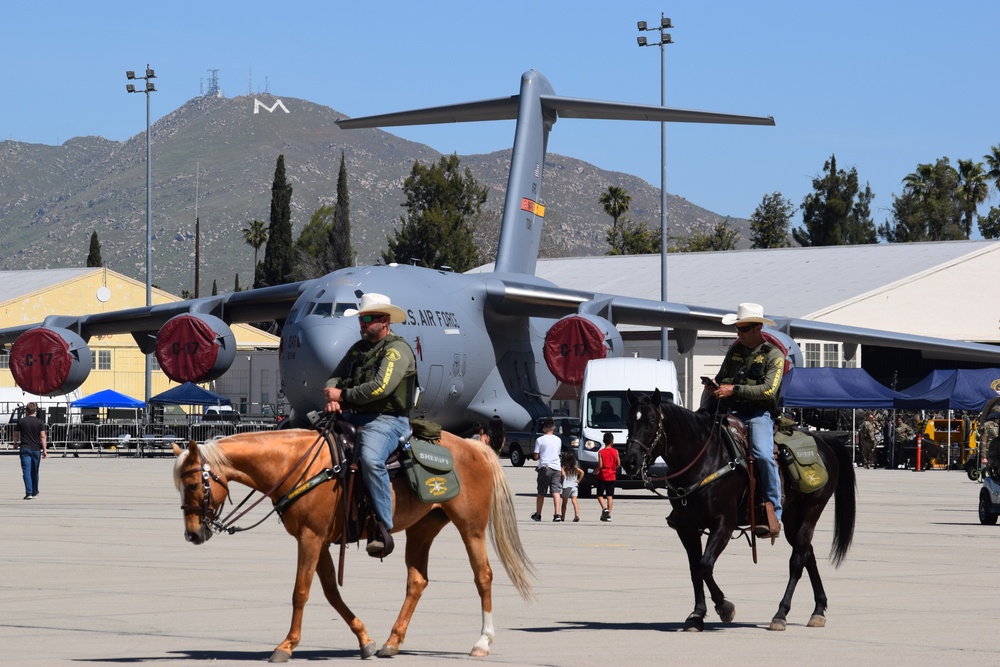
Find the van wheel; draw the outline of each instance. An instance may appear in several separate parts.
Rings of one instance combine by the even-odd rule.
[[[512,466],[517,467],[522,467],[525,462],[525,457],[521,450],[518,446],[512,446],[510,449],[510,459]]]

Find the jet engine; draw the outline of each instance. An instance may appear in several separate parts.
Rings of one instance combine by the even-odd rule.
[[[236,349],[235,337],[229,326],[217,317],[202,313],[190,313],[177,316],[167,321],[157,334],[155,354],[162,370],[174,382],[204,382],[216,379],[227,371],[235,359]]]
[[[579,314],[565,317],[557,321],[545,334],[544,357],[549,370],[561,382],[578,385],[582,383],[585,368],[588,361],[608,357],[621,357],[623,349],[622,335],[613,324],[604,318],[589,314]]]
[[[90,350],[85,341],[76,333],[62,328],[41,326],[27,331],[18,337],[10,350],[9,367],[18,386],[30,393],[47,396],[61,395],[74,391],[86,380],[92,367],[92,358]]]

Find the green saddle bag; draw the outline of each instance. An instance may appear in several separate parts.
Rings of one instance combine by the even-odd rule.
[[[403,451],[401,462],[411,487],[422,502],[429,503],[437,503],[449,500],[457,496],[460,490],[459,480],[453,468],[453,459],[450,451],[445,447],[413,437]]]
[[[797,490],[803,493],[812,493],[825,486],[829,478],[828,473],[820,456],[816,442],[813,437],[801,431],[793,431],[789,433],[779,430],[775,435],[775,442],[779,451],[779,459],[783,465],[787,476]]]

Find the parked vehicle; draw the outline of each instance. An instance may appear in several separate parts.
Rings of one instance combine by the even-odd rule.
[[[202,415],[202,421],[218,421],[234,423],[240,422],[241,416],[239,412],[229,405],[222,405],[220,406],[210,406],[205,408]]]
[[[638,394],[651,394],[658,388],[664,400],[681,401],[675,366],[670,362],[653,359],[629,357],[593,360],[587,363],[581,391],[581,435],[578,446],[578,458],[585,475],[579,486],[579,495],[589,498],[597,478],[593,474],[598,462],[598,452],[603,445],[603,436],[607,431],[613,434],[615,448],[624,453],[627,435],[626,421],[628,409],[626,394],[628,390]],[[627,477],[622,469],[618,471],[618,484],[619,488],[643,488],[642,479]],[[649,469],[652,476],[663,476],[667,468],[661,458]]]

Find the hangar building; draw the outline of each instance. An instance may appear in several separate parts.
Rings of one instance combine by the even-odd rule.
[[[59,269],[0,272],[0,328],[40,322],[48,315],[79,315],[145,306],[146,292],[145,284],[105,268],[63,268]],[[251,412],[259,411],[256,404],[278,402],[280,380],[277,369],[278,337],[244,324],[234,324],[232,328],[237,344],[237,354],[231,369],[215,382],[215,390],[231,399],[235,407]],[[107,388],[143,400],[145,391],[145,359],[130,334],[94,336],[89,342],[92,355],[93,369],[79,391],[82,397]],[[176,386],[160,370],[153,355],[152,391],[154,395]],[[0,353],[0,387],[15,387],[8,363],[8,355]],[[153,305],[178,301],[179,297],[155,288],[151,291]]]
[[[739,302],[761,303],[768,314],[989,344],[1000,344],[1000,300],[991,293],[1000,265],[1000,241],[966,241],[772,249],[672,254],[668,255],[667,293],[669,301],[735,311]],[[660,254],[650,255],[539,259],[535,274],[561,287],[660,300]],[[926,359],[908,351],[864,346],[854,360],[846,359],[841,344],[812,340],[798,340],[806,366],[862,366],[881,383],[905,389],[935,368],[978,367],[951,361]],[[686,401],[692,396],[701,375],[714,375],[734,338],[703,331],[693,351],[681,356],[672,340],[669,353],[677,365]],[[659,330],[621,326],[627,353],[651,358],[659,356]]]

